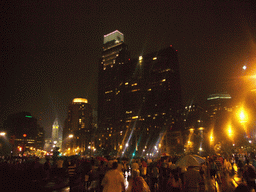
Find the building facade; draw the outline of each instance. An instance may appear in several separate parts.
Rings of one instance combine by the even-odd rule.
[[[35,154],[35,152],[39,150],[43,150],[44,146],[44,129],[37,123],[37,119],[30,114],[32,113],[26,112],[19,112],[21,113],[17,113],[9,115],[4,123],[4,127],[5,131],[10,139],[9,138],[9,142],[11,146],[11,153],[14,155],[24,155],[24,154],[28,155]]]
[[[177,51],[170,46],[159,51],[141,56],[137,58],[131,59],[128,52],[127,47],[124,43],[112,45],[109,49],[105,50],[108,43],[121,42],[114,39],[108,38],[109,42],[105,38],[118,32],[116,31],[104,37],[104,45],[99,74],[98,110],[99,114],[99,128],[101,132],[97,141],[99,147],[107,148],[110,155],[141,155],[142,153],[150,150],[155,152],[161,142],[162,138],[158,135],[165,135],[166,131],[169,131],[177,125],[179,111],[181,108],[181,91],[179,67]],[[106,57],[110,57],[110,52],[113,56],[111,58],[114,60],[105,60]],[[119,47],[118,52],[115,50]]]
[[[68,116],[65,122],[65,125],[63,131],[63,152],[68,154],[66,155],[73,155],[77,154],[86,155],[88,151],[88,149],[93,148],[93,140],[92,136],[93,128],[92,118],[93,120],[92,112],[92,108],[90,104],[88,103],[87,99],[81,98],[75,98],[69,106],[68,109]],[[89,152],[91,152],[90,149]]]
[[[57,117],[54,121],[53,125],[52,126],[52,139],[56,141],[60,140],[59,139],[59,125]]]

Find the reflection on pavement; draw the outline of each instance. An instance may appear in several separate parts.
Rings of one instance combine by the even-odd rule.
[[[126,171],[124,175],[125,179],[125,187],[126,191],[129,186],[129,183],[128,178],[132,176],[131,175],[130,171],[128,172]],[[69,192],[70,191],[70,187],[69,186],[58,190],[51,191],[54,192]],[[78,185],[74,187],[74,191],[79,191],[79,188],[81,191],[81,186]]]

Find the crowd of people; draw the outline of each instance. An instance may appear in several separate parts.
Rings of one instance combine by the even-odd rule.
[[[215,155],[206,158],[204,163],[199,167],[191,166],[185,167],[177,167],[175,164],[179,157],[175,156],[171,157],[163,157],[154,160],[148,159],[116,159],[94,158],[72,158],[62,157],[54,159],[48,158],[42,163],[38,157],[24,158],[0,158],[0,169],[1,175],[0,181],[1,191],[37,190],[50,180],[57,182],[61,182],[65,179],[69,179],[70,191],[77,187],[84,191],[109,192],[119,191],[138,192],[154,192],[161,191],[165,192],[172,191],[209,191],[205,186],[205,181],[213,179],[221,185],[225,176],[235,174],[236,171],[240,172],[243,180],[243,185],[239,185],[235,191],[239,191],[240,188],[246,188],[248,191],[255,190],[255,180],[256,176],[255,171],[256,162],[254,158],[243,155],[236,155],[228,157],[224,157],[219,155]],[[127,180],[129,184],[125,182]]]

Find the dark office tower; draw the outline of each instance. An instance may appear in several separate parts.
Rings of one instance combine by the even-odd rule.
[[[102,60],[100,66],[99,77],[98,110],[99,128],[102,132],[99,135],[99,146],[104,146],[111,152],[117,153],[117,155],[122,155],[124,151],[142,151],[146,148],[149,148],[159,143],[160,136],[163,136],[166,130],[174,129],[177,124],[179,109],[181,109],[181,90],[179,68],[177,53],[171,46],[154,53],[143,55],[138,58],[130,59],[127,47],[123,42],[123,35],[118,31],[113,32],[104,36],[104,42]]]
[[[129,138],[124,138],[124,144],[131,147],[134,151],[141,152],[147,149],[158,148],[160,143],[167,131],[172,130],[178,130],[178,119],[182,101],[181,98],[181,90],[179,68],[177,53],[171,46],[169,47],[150,54],[140,56],[139,58],[133,59],[129,64],[128,62],[126,72],[129,74],[126,76],[124,100],[125,116],[124,120],[127,133],[129,133]],[[129,145],[126,144],[128,141]]]
[[[93,132],[92,127],[92,108],[90,104],[88,103],[87,99],[81,98],[75,98],[69,106],[68,109],[68,116],[65,122],[65,124],[63,132],[63,147],[65,152],[66,150],[67,155],[84,154],[82,155],[87,154],[87,149],[92,147],[93,143],[92,142],[92,135],[91,133]]]
[[[4,122],[4,126],[5,130],[10,137],[10,142],[12,145],[13,154],[16,155],[21,154],[25,154],[34,153],[35,148],[36,149],[43,149],[44,145],[44,129],[38,125],[37,120],[36,118],[31,115],[31,113],[27,112],[21,112],[13,114],[12,114],[8,116],[6,120]]]
[[[108,136],[114,133],[121,119],[123,119],[124,112],[123,106],[124,92],[122,91],[124,88],[124,81],[126,73],[124,70],[124,66],[127,62],[129,58],[129,54],[127,50],[127,46],[124,42],[124,36],[120,31],[116,30],[104,36],[104,43],[103,48],[102,57],[99,69],[98,94],[98,120],[99,128],[102,132],[104,134]]]

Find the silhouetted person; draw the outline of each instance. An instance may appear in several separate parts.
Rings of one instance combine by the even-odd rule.
[[[71,161],[68,167],[69,182],[70,187],[70,191],[73,191],[73,188],[75,184],[76,169],[76,165],[74,161],[75,160],[71,160]]]

